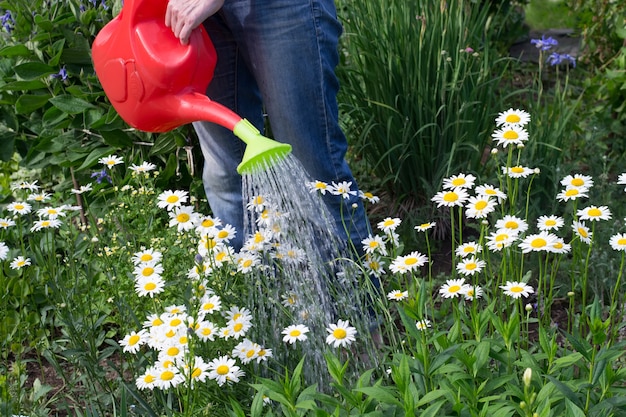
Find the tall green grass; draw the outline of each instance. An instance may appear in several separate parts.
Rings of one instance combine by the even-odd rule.
[[[470,1],[456,0],[433,2],[404,1],[400,2],[341,0],[339,4],[345,30],[343,45],[344,62],[338,70],[342,86],[340,102],[345,130],[356,153],[366,161],[368,169],[377,177],[383,187],[391,190],[401,200],[421,201],[437,189],[443,177],[455,171],[480,171],[484,151],[490,142],[491,120],[501,109],[497,90],[507,62],[500,58],[489,41],[492,26],[489,9]]]

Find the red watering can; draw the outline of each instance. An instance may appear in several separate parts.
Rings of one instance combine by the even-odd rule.
[[[213,45],[204,28],[200,26],[193,31],[187,45],[182,45],[165,23],[167,0],[125,0],[122,11],[97,34],[92,47],[92,57],[96,73],[107,96],[117,112],[131,127],[148,132],[164,132],[195,121],[206,121],[218,124],[230,130],[247,144],[242,162],[238,166],[238,173],[249,173],[286,156],[291,150],[291,146],[264,137],[252,124],[229,109],[206,97],[205,91],[212,78],[217,58]]]

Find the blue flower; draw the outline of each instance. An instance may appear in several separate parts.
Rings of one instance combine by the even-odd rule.
[[[67,80],[68,76],[67,70],[66,69],[64,65],[57,74],[54,74],[50,77],[55,78],[59,78],[63,81]]]
[[[547,62],[552,66],[560,65],[564,62],[568,62],[574,67],[576,67],[576,58],[568,54],[561,54],[554,52],[547,58]]]
[[[537,48],[543,50],[541,51],[546,51],[551,49],[553,47],[558,45],[558,41],[551,37],[546,38],[543,34],[541,39],[531,39],[531,44],[534,44]]]
[[[10,11],[8,10],[7,9],[0,19],[2,27],[8,32],[10,33],[12,30],[15,23],[15,22]]]
[[[91,178],[96,178],[97,183],[101,183],[105,180],[106,180],[110,183],[112,183],[112,181],[105,167],[102,171],[98,171],[91,174]]]

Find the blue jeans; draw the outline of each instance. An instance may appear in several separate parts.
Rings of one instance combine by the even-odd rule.
[[[338,43],[342,28],[337,19],[334,2],[330,0],[227,0],[220,11],[205,22],[205,26],[216,48],[218,59],[213,79],[206,93],[211,99],[228,107],[263,131],[265,110],[269,119],[273,139],[292,144],[294,156],[301,162],[311,179],[327,182],[352,181],[352,190],[357,190],[357,184],[344,158],[347,148],[347,141],[339,126],[336,96],[339,86],[334,70],[338,62]],[[205,122],[196,122],[194,126],[199,137],[204,159],[203,181],[208,200],[214,215],[237,229],[237,241],[232,244],[238,250],[242,244],[244,205],[242,199],[241,178],[235,169],[242,159],[245,144],[224,127]],[[368,236],[370,228],[360,197],[345,198],[326,195],[325,199],[341,235],[352,240],[357,248],[361,246],[360,241]]]

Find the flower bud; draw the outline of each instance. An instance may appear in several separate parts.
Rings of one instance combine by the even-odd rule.
[[[530,386],[532,378],[532,369],[530,368],[526,368],[526,369],[524,372],[522,379],[525,386],[528,387]]]

